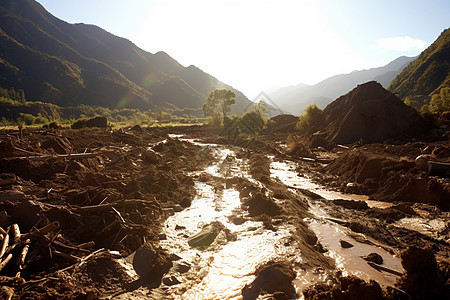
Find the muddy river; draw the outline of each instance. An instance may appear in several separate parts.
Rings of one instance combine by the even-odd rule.
[[[241,288],[255,279],[253,273],[258,265],[273,259],[288,259],[300,267],[303,260],[302,253],[295,246],[285,242],[295,230],[292,225],[275,222],[276,231],[265,229],[262,222],[247,220],[240,225],[230,221],[231,216],[246,216],[247,212],[242,209],[238,190],[227,187],[226,180],[233,177],[243,177],[259,183],[249,175],[247,159],[238,159],[233,149],[213,144],[204,144],[189,140],[204,147],[208,147],[216,157],[216,161],[201,172],[190,174],[195,178],[200,178],[203,172],[218,180],[203,182],[196,180],[195,185],[197,195],[189,208],[176,212],[166,220],[163,232],[166,239],[161,240],[161,246],[182,258],[180,263],[190,267],[187,272],[176,272],[172,274],[180,283],[167,287],[169,293],[175,299],[241,299]],[[325,254],[333,259],[337,268],[345,274],[354,274],[364,279],[374,279],[383,285],[392,285],[396,279],[394,275],[380,272],[372,268],[361,257],[373,252],[380,254],[384,260],[384,266],[402,272],[400,259],[379,247],[356,241],[347,234],[346,228],[328,220],[328,215],[321,207],[313,203],[309,203],[312,217],[305,220],[317,236],[321,244],[329,251]],[[295,170],[297,164],[287,161],[277,161],[271,156],[270,170],[272,179],[278,179],[294,192],[298,188],[307,189],[327,199],[349,199],[367,201],[371,206],[388,204],[370,202],[366,196],[345,194],[329,191],[314,183],[308,177],[300,177]],[[211,246],[202,249],[190,247],[189,238],[201,231],[202,227],[213,222],[220,222],[235,236],[235,240],[228,240],[224,234],[219,234]],[[293,282],[299,295],[307,285],[326,279],[327,271],[309,270],[299,267],[296,269],[297,277]],[[340,246],[339,240],[346,240],[355,246],[346,250]]]

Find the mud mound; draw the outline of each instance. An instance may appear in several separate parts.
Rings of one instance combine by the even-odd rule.
[[[279,206],[270,198],[260,192],[252,192],[248,199],[244,200],[244,204],[248,206],[248,211],[250,216],[254,217],[255,216],[259,216],[264,214],[270,216],[274,216],[280,214],[281,210]]]
[[[256,278],[251,284],[245,286],[242,290],[242,295],[244,300],[257,299],[258,295],[272,294],[274,297],[269,299],[294,299],[295,290],[292,284],[292,281],[296,276],[295,272],[285,263],[271,261],[257,268],[255,272]]]
[[[426,122],[414,109],[406,105],[392,93],[386,90],[378,82],[372,81],[358,86],[347,94],[340,97],[326,107],[323,112],[323,124],[321,130],[326,132],[327,139],[334,142],[342,144],[347,144],[355,142],[361,139],[365,142],[371,142],[384,141],[388,139],[403,139],[406,137],[419,137],[432,127]]]
[[[347,152],[324,168],[325,172],[337,175],[342,182],[342,191],[366,194],[371,194],[374,199],[378,200],[391,202],[393,201],[427,203],[439,205],[441,208],[448,209],[450,205],[448,201],[449,189],[448,180],[440,178],[428,177],[417,169],[415,163],[411,161],[388,156],[384,153],[370,153],[364,149],[355,149]]]
[[[320,283],[308,288],[303,292],[305,299],[309,300],[316,299],[353,299],[357,300],[362,299],[383,299],[382,289],[378,283],[372,280],[368,282],[354,276],[350,276],[348,277],[337,277],[334,283],[328,284]]]
[[[401,254],[402,264],[406,272],[397,282],[396,285],[414,299],[449,299],[450,295],[449,285],[445,281],[442,276],[438,267],[434,256],[432,250],[428,249],[422,249],[414,246],[410,246]]]

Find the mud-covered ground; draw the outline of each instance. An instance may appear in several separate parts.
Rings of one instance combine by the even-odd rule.
[[[288,299],[303,296],[308,299],[357,299],[362,295],[369,295],[374,299],[394,299],[411,296],[419,298],[448,296],[450,251],[449,180],[446,173],[427,174],[427,161],[449,162],[449,142],[417,142],[401,145],[374,144],[327,147],[303,143],[282,134],[261,135],[257,137],[219,136],[201,127],[179,128],[143,128],[136,126],[128,129],[32,130],[0,132],[0,226],[3,230],[0,243],[0,275],[2,299],[45,299],[52,298],[85,299],[107,298],[124,299],[168,298],[181,299],[216,299],[233,298],[256,299],[260,294],[267,298]],[[244,251],[236,267],[226,260],[229,254],[248,248],[258,251]],[[202,212],[202,203],[214,209]],[[219,281],[226,285],[222,290]]]

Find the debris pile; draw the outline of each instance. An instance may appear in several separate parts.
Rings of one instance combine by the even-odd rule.
[[[326,133],[326,138],[329,140],[339,144],[347,144],[362,140],[367,143],[374,142],[381,142],[391,139],[398,139],[403,140],[415,137],[423,136],[429,133],[433,126],[420,116],[416,110],[406,105],[392,93],[386,90],[378,82],[373,81],[358,85],[358,86],[347,94],[340,97],[326,107],[323,111],[320,131]]]
[[[65,270],[84,272],[88,271],[83,265],[88,260],[111,256],[108,251],[114,251],[114,255],[125,256],[140,248],[144,243],[158,243],[161,224],[174,207],[188,207],[195,194],[194,184],[187,172],[199,169],[210,160],[209,154],[201,153],[199,146],[171,138],[154,130],[128,130],[90,129],[53,131],[53,130],[29,130],[3,131],[0,137],[0,274],[2,285],[10,287],[17,294],[25,294],[24,285],[33,285],[27,290],[33,290],[37,298],[48,296],[47,290],[37,291],[32,283],[37,279],[44,286],[53,286],[55,294],[61,296],[67,285],[54,286],[62,277]],[[89,274],[84,274],[88,286],[94,287]],[[65,279],[68,283],[75,285],[83,280],[76,280]]]

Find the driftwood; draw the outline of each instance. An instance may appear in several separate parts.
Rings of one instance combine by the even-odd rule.
[[[81,258],[71,254],[68,254],[63,252],[57,251],[59,250],[52,249],[52,254],[54,254],[54,255],[69,259],[78,261],[82,259]]]
[[[27,240],[26,243],[27,243],[23,248],[17,260],[16,264],[20,266],[20,268],[23,268],[24,263],[25,265],[25,260],[29,250],[30,244],[29,246],[30,240]]]
[[[87,153],[77,153],[75,154],[70,154],[50,155],[30,156],[22,157],[18,157],[18,159],[24,159],[34,161],[42,161],[53,158],[75,159],[80,159],[96,157],[97,156],[101,154]]]
[[[336,147],[343,149],[349,150],[350,148],[347,146],[342,145],[338,144],[337,143]]]
[[[6,249],[9,243],[9,234],[6,234],[3,240],[2,247],[1,245],[0,252],[0,259],[2,258],[6,251]]]
[[[33,229],[35,230],[28,233],[22,235],[22,239],[24,239],[32,237],[36,237],[42,236],[59,228],[60,225],[59,222],[55,221],[46,225],[39,229],[35,228]]]
[[[123,200],[111,203],[103,204],[88,206],[80,207],[71,209],[71,211],[78,213],[95,212],[103,211],[108,210],[116,210],[117,213],[117,210],[113,207],[117,206],[120,206],[136,204],[144,204],[148,206],[152,206],[154,208],[159,209],[159,207],[155,206],[154,202],[152,201],[145,200],[139,199],[126,199],[128,200]]]
[[[13,224],[12,226],[14,239],[13,240],[14,243],[16,243],[20,241],[21,236],[20,229],[18,224]]]
[[[9,254],[0,264],[0,271],[5,267],[8,262],[12,259],[13,255],[11,254]]]
[[[38,155],[41,156],[45,155],[37,152],[33,152],[20,148],[16,146],[13,146],[13,149],[18,151],[21,152],[31,155],[38,156]]]
[[[53,243],[53,245],[57,246],[64,249],[71,251],[75,251],[86,254],[92,253],[90,252],[92,251],[81,248],[67,245],[66,245],[56,240]]]
[[[369,261],[367,263],[372,267],[379,271],[384,271],[398,276],[402,276],[403,274],[397,271],[384,267],[381,266],[373,262]]]

